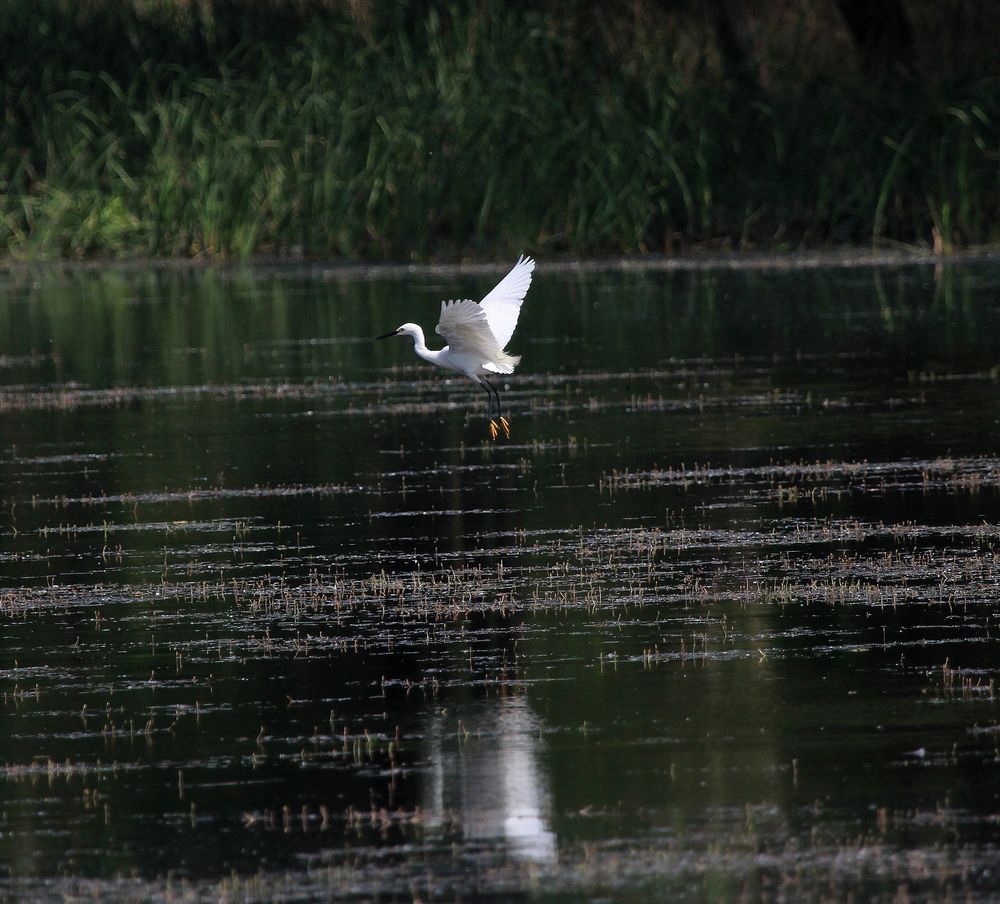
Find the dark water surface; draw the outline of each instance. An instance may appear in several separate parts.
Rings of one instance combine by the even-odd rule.
[[[487,443],[484,394],[415,360],[408,342],[368,340],[408,319],[432,330],[441,298],[484,294],[499,274],[360,276],[309,270],[16,272],[0,277],[0,770],[0,899],[399,900],[993,900],[1000,891],[1000,709],[996,701],[1000,526],[1000,268],[975,267],[537,274],[511,347],[524,361],[504,394],[514,432],[510,442]]]

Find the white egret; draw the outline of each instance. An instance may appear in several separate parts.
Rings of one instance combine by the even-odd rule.
[[[514,332],[523,300],[530,285],[535,262],[529,257],[521,256],[512,269],[479,303],[469,299],[442,302],[441,315],[435,331],[449,343],[443,349],[433,350],[427,348],[423,329],[418,325],[407,321],[392,332],[376,338],[383,339],[395,336],[411,336],[414,341],[414,351],[421,358],[440,367],[461,373],[485,388],[489,399],[488,420],[491,437],[495,441],[502,428],[506,438],[510,438],[510,425],[502,413],[499,394],[487,376],[512,374],[521,359],[504,351]],[[496,420],[493,416],[494,399],[496,404]]]

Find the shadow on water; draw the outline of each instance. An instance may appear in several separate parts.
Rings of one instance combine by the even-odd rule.
[[[173,900],[587,898],[710,900],[832,897],[990,900],[995,893],[998,721],[996,685],[1000,379],[1000,269],[977,267],[538,274],[514,341],[525,367],[505,389],[515,435],[509,443],[487,443],[482,394],[415,363],[409,348],[368,341],[404,318],[432,326],[440,298],[481,294],[490,277],[251,270],[20,271],[4,276],[0,298],[0,495],[2,499],[0,896],[45,901],[74,896]]]

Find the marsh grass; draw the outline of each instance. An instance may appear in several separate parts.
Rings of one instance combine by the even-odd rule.
[[[596,40],[574,20],[498,7],[489,14],[454,4],[415,15],[396,13],[373,32],[344,15],[271,40],[218,42],[200,58],[194,46],[168,53],[147,41],[152,24],[109,18],[99,22],[106,55],[73,53],[73,19],[55,2],[44,9],[61,43],[30,29],[21,44],[39,44],[34,68],[8,61],[5,115],[0,126],[0,247],[14,256],[218,255],[240,257],[263,253],[408,259],[531,247],[538,254],[665,251],[697,243],[776,247],[889,241],[946,249],[996,240],[1000,91],[993,77],[947,87],[890,86],[877,93],[848,76],[781,80],[765,94],[754,94],[678,65],[670,33],[633,26],[630,43]],[[17,3],[0,16],[0,32],[12,41],[20,23]]]

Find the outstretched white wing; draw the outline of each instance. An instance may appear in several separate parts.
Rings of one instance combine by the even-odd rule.
[[[535,262],[529,257],[521,256],[511,270],[480,303],[490,330],[495,338],[500,350],[505,349],[513,334],[517,323],[521,304],[530,286]]]
[[[456,354],[473,353],[485,361],[492,361],[496,359],[501,350],[487,320],[487,313],[481,305],[472,300],[443,301],[439,322],[436,327],[436,332],[446,340],[451,351]]]

